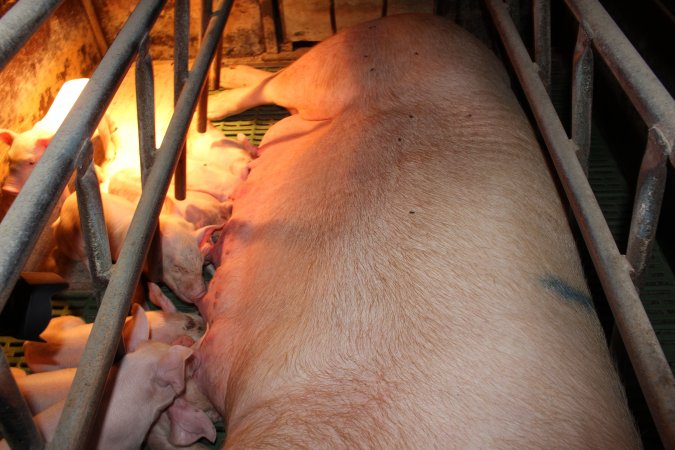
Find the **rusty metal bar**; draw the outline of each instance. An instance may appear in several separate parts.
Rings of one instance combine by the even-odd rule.
[[[176,0],[175,5],[174,40],[174,103],[176,104],[186,81],[188,77],[189,37],[189,25],[190,9],[188,0]],[[184,145],[181,149],[177,167],[174,174],[174,195],[177,200],[184,200],[186,195],[186,151]]]
[[[154,81],[152,62],[149,52],[149,37],[147,32],[140,43],[136,66],[136,95],[137,117],[139,140],[141,179],[144,182],[154,161],[156,147]]]
[[[26,402],[21,394],[14,378],[11,373],[9,364],[3,351],[0,360],[0,404],[0,433],[12,449],[23,449],[36,450],[44,448],[44,442],[32,419],[32,415]]]
[[[578,148],[577,155],[587,177],[588,170],[591,135],[591,123],[593,92],[593,54],[588,35],[580,24],[578,31],[576,44],[574,52],[572,72],[572,95],[571,130],[572,138]]]
[[[279,46],[274,16],[274,6],[272,0],[260,0],[259,2],[261,11],[263,31],[263,35],[265,44],[265,51],[269,54],[275,54],[279,53]]]
[[[80,214],[81,227],[89,264],[89,270],[94,288],[96,298],[99,306],[109,280],[112,266],[112,259],[99,186],[99,181],[96,175],[92,158],[93,152],[91,141],[87,141],[81,157],[78,162],[76,181],[77,202]]]
[[[208,82],[204,86],[201,92],[197,109],[197,130],[200,134],[206,131],[207,119],[208,93]],[[204,34],[208,25],[209,20],[212,13],[212,0],[202,0],[201,5],[201,19],[200,40],[200,44],[203,39]]]
[[[630,276],[631,267],[625,257],[620,254],[586,177],[575,154],[576,146],[569,140],[538,74],[537,67],[531,60],[519,35],[503,4],[497,0],[485,0],[525,93],[578,223],[611,308],[613,315],[655,423],[665,447],[675,446],[675,379],[652,327]]]
[[[646,124],[648,129],[656,125],[660,128],[661,132],[670,145],[675,141],[675,101],[598,1],[578,0],[564,0],[568,7],[592,38],[595,51],[606,63],[608,67]],[[671,164],[675,168],[675,155],[671,152],[669,156]]]
[[[672,150],[672,144],[668,142],[658,128],[650,128],[638,179],[626,254],[627,258],[633,269],[632,277],[636,287],[640,288],[644,271],[647,265],[647,260],[654,242],[661,208],[666,181],[668,156]]]
[[[232,0],[222,0],[209,25],[201,48],[179,98],[165,135],[148,178],[132,220],[117,263],[99,310],[73,382],[73,388],[69,392],[56,434],[49,448],[84,448],[96,415],[96,408],[101,399],[102,391],[134,289],[139,280],[141,268],[147,254],[152,236],[157,226],[161,205],[170,183],[170,174],[174,172],[190,121],[196,107],[198,95],[205,83],[206,76],[232,4]]]
[[[534,44],[534,59],[539,69],[539,75],[547,91],[550,96],[551,84],[551,25],[550,0],[533,0],[533,22]]]
[[[154,80],[152,61],[149,51],[150,40],[147,33],[139,47],[139,53],[136,65],[136,95],[139,142],[141,181],[142,189],[146,184],[148,176],[154,162],[156,150],[156,137],[155,130],[156,124],[155,115]],[[162,247],[159,233],[155,232],[148,257],[149,278],[153,281],[161,280],[163,275],[161,262],[162,258]]]
[[[24,45],[28,40],[53,13],[59,7],[63,0],[22,0],[15,4],[0,20],[0,70],[2,70],[6,65]]]
[[[81,2],[93,33],[95,42],[100,55],[102,58],[108,50],[108,44],[107,42],[99,20],[91,0],[81,0]]]
[[[216,54],[213,62],[211,68],[211,74],[209,78],[209,88],[212,90],[219,90],[221,83],[221,79],[220,74],[222,63],[222,56],[223,38],[221,37],[217,46],[216,50]]]

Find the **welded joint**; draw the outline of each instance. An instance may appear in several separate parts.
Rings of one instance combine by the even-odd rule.
[[[588,162],[590,150],[591,134],[591,121],[593,97],[593,85],[594,59],[591,39],[580,24],[577,35],[573,58],[572,102],[571,131],[572,137],[578,147],[577,156],[587,177],[588,177]]]
[[[666,164],[672,149],[672,145],[657,125],[649,129],[646,147],[640,169],[635,197],[626,253],[626,257],[632,268],[631,277],[637,289],[639,290],[650,253],[654,242],[661,209],[667,174]]]

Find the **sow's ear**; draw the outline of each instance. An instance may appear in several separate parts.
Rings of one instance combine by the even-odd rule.
[[[157,367],[156,378],[159,385],[164,386],[171,385],[176,394],[182,393],[185,388],[185,368],[187,359],[193,354],[193,349],[179,345],[172,345],[168,351],[160,360]]]
[[[132,309],[132,315],[131,319],[127,320],[124,325],[122,335],[125,348],[127,353],[135,351],[140,342],[150,339],[150,330],[148,320],[144,310],[137,304],[133,304]]]
[[[187,446],[194,443],[203,437],[213,443],[216,438],[216,430],[214,425],[205,412],[195,407],[188,402],[181,398],[177,398],[168,410],[168,414],[171,424],[171,429],[169,438],[169,442],[176,446]]]
[[[1,141],[11,146],[18,133],[8,129],[0,129],[0,141]]]

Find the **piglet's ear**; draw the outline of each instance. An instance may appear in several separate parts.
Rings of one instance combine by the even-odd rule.
[[[47,138],[38,138],[36,141],[35,145],[37,154],[39,150],[40,155],[47,147],[50,143],[52,139],[51,137]]]
[[[193,350],[187,347],[179,345],[175,345],[170,347],[166,354],[160,359],[156,373],[158,385],[163,386],[171,385],[174,391],[177,395],[183,392],[185,388],[185,368],[187,359],[192,355]]]
[[[223,230],[224,224],[220,225],[209,225],[195,230],[195,236],[201,253],[205,258],[209,254],[213,246],[211,238],[214,233],[215,232]]]
[[[137,304],[133,304],[132,309],[132,317],[125,322],[122,334],[123,340],[125,346],[126,352],[131,352],[135,351],[141,341],[148,340],[150,336],[150,329],[148,320],[144,310]]]
[[[0,141],[1,141],[8,145],[12,145],[12,144],[18,133],[8,129],[0,129]]]
[[[177,398],[168,410],[168,414],[171,424],[171,429],[169,438],[169,442],[176,446],[187,446],[194,443],[203,437],[214,443],[216,438],[216,429],[209,417],[202,411],[181,398]]]
[[[150,282],[148,284],[148,292],[151,303],[158,307],[163,311],[167,313],[176,313],[177,309],[171,300],[163,293],[161,289],[157,284]]]

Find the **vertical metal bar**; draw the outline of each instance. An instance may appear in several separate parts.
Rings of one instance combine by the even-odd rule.
[[[275,54],[279,52],[278,42],[274,16],[274,8],[272,0],[260,0],[259,2],[261,11],[265,49],[267,53]]]
[[[629,234],[626,256],[633,269],[632,278],[639,290],[643,275],[654,241],[664,193],[667,173],[666,163],[672,150],[672,146],[658,128],[653,127],[649,130],[647,143],[640,170],[633,208],[633,212]]]
[[[80,214],[80,222],[84,241],[87,252],[90,272],[97,301],[99,306],[108,284],[112,265],[112,260],[99,185],[92,158],[93,152],[91,142],[87,140],[86,147],[78,163],[76,181],[77,202]]]
[[[207,30],[202,48],[198,54],[187,82],[177,104],[147,181],[121,250],[120,255],[102,302],[70,390],[53,440],[48,444],[50,449],[79,449],[85,446],[112,360],[135,287],[139,281],[141,268],[148,251],[150,240],[156,228],[162,201],[168,189],[170,177],[178,161],[179,148],[187,130],[216,47],[232,5],[232,0],[222,0]]]
[[[0,360],[0,433],[12,449],[42,449],[44,446],[44,442],[33,421],[31,413],[25,400],[21,394],[14,378],[11,373],[9,364],[3,351]]]
[[[29,1],[20,1],[13,6],[0,20],[0,70],[2,70],[13,57],[24,45],[28,40],[39,28],[54,12],[64,0],[33,0]]]
[[[209,78],[209,88],[212,90],[218,90],[220,87],[220,75],[222,63],[222,57],[223,37],[221,37],[217,45],[216,50],[216,54],[213,62],[211,68],[211,74]]]
[[[486,0],[486,4],[509,55],[552,159],[557,173],[571,205],[611,308],[612,312],[656,426],[666,447],[675,445],[675,379],[630,276],[630,264],[619,252],[592,190],[575,154],[574,144],[569,140],[544,87],[521,39],[503,4],[498,0]]]
[[[142,189],[146,186],[147,179],[154,162],[156,154],[154,81],[152,61],[149,51],[149,36],[147,33],[139,45],[139,53],[136,68],[136,93],[139,139]],[[158,227],[152,239],[151,248],[148,257],[149,278],[155,282],[162,279],[162,249],[160,236]]]
[[[551,27],[550,0],[533,0],[533,12],[534,52],[534,59],[539,69],[539,75],[543,83],[546,90],[550,96],[551,82]]]
[[[156,148],[155,121],[154,80],[152,61],[149,52],[149,38],[147,33],[143,38],[139,46],[139,52],[136,65],[136,96],[138,128],[141,171],[141,178],[143,182],[146,179],[154,160]]]
[[[189,21],[190,13],[188,0],[176,0],[175,4],[174,29],[174,103],[177,102],[188,76],[189,38]],[[184,200],[186,193],[186,164],[185,145],[181,146],[181,152],[174,176],[174,195],[177,200]]]
[[[101,57],[103,57],[108,49],[108,44],[102,29],[91,0],[81,0],[81,4],[82,4],[94,36],[94,39]]]
[[[197,109],[197,130],[200,134],[206,131],[207,119],[206,114],[207,116],[208,94],[207,86],[206,83],[203,87],[199,97],[199,101]],[[200,42],[200,46],[207,28],[212,12],[212,0],[202,0],[201,5],[201,19]]]
[[[577,156],[587,177],[588,175],[588,162],[591,138],[591,123],[593,92],[593,73],[594,69],[593,56],[590,39],[581,25],[579,27],[573,60],[572,89],[572,117],[571,130],[572,138],[578,148]]]

